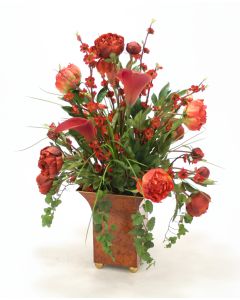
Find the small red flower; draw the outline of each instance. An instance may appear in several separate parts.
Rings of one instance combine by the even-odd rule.
[[[74,94],[71,92],[69,92],[63,96],[64,100],[68,101],[72,101],[74,98]]]
[[[143,63],[141,63],[140,66],[143,71],[146,71],[147,69],[147,65]]]
[[[88,110],[90,113],[94,112],[98,110],[102,110],[107,108],[106,106],[100,103],[95,103],[97,102],[90,101],[89,103],[85,104],[85,106]]]
[[[72,108],[72,113],[76,115],[79,114],[79,109],[77,105],[73,105]]]
[[[199,92],[200,90],[199,86],[195,85],[192,85],[189,89],[189,91],[191,91],[195,93]]]
[[[152,118],[151,121],[151,127],[154,129],[156,129],[160,127],[161,122],[159,117],[156,116]]]
[[[95,78],[91,76],[87,77],[85,80],[86,86],[88,86],[90,88],[96,88],[95,82]]]
[[[153,79],[155,79],[156,78],[158,74],[157,73],[154,69],[150,69],[152,70],[148,70],[146,73],[150,75],[152,78]]]
[[[170,167],[167,172],[171,177],[172,178],[174,178],[174,173],[172,167]]]
[[[94,117],[94,119],[96,126],[101,127],[105,124],[106,120],[106,117],[100,116],[96,116],[98,117]]]
[[[144,135],[147,140],[151,140],[154,134],[154,130],[152,128],[148,128],[143,131]]]
[[[87,53],[89,50],[89,45],[85,43],[82,43],[80,47],[80,51],[84,53]]]
[[[186,169],[182,168],[178,173],[178,177],[181,179],[185,179],[188,178],[188,171]]]

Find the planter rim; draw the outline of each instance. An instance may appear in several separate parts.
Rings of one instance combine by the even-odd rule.
[[[144,197],[138,196],[132,196],[128,195],[118,194],[107,193],[106,195],[110,195],[116,197],[123,197],[132,198],[137,199],[135,198],[140,199],[144,199]],[[92,192],[77,190],[81,195],[81,193],[86,194],[96,194],[96,192]]]

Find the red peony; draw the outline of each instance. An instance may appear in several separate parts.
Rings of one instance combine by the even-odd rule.
[[[48,177],[49,176],[43,175],[42,173],[38,175],[36,179],[40,193],[41,193],[45,195],[49,192],[51,188],[53,183],[53,179]]]
[[[137,188],[138,190],[145,198],[157,203],[168,196],[168,194],[172,191],[174,187],[173,180],[169,174],[164,170],[160,168],[155,168],[157,169],[152,169],[147,172],[143,177],[141,181],[140,179],[137,184]]]
[[[62,93],[68,93],[69,90],[78,88],[79,84],[80,84],[81,74],[80,69],[76,66],[73,64],[69,64],[68,67],[61,69],[58,73],[56,77],[56,82],[55,84],[58,90]]]
[[[185,113],[186,114],[184,118],[184,124],[191,130],[200,130],[200,129],[206,122],[206,107],[203,103],[203,100],[196,100],[188,103],[187,106]]]
[[[142,91],[151,80],[152,79],[150,75],[127,69],[121,69],[118,74],[118,76],[119,80],[123,83],[124,87],[125,97],[125,102],[129,105],[134,105]]]
[[[50,178],[53,178],[58,174],[62,167],[63,161],[62,157],[62,153],[59,148],[58,148],[54,146],[50,146],[43,148],[40,153],[40,157],[39,160],[38,165],[41,170],[41,174]]]
[[[197,217],[203,214],[207,211],[209,204],[209,203],[211,200],[210,196],[207,194],[203,192],[192,193],[189,199],[190,201],[186,206],[186,207],[188,214],[194,217]]]
[[[141,51],[141,45],[139,43],[135,42],[131,42],[129,43],[128,43],[126,48],[127,52],[131,55],[135,55],[140,53]]]
[[[97,38],[94,43],[98,56],[102,58],[109,58],[111,53],[113,53],[117,55],[120,55],[122,52],[124,48],[124,38],[121,36],[116,34],[108,33],[109,34],[104,34]]]

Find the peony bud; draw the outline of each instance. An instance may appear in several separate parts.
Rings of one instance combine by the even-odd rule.
[[[126,48],[127,52],[131,55],[135,55],[140,53],[141,52],[141,48],[140,44],[134,41],[129,43],[128,43]]]

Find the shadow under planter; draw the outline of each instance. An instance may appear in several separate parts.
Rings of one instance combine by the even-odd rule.
[[[133,229],[131,215],[139,211],[139,207],[143,199],[142,197],[129,196],[123,195],[108,194],[104,197],[109,200],[112,204],[109,217],[109,225],[115,224],[117,227],[114,233],[114,238],[112,242],[112,251],[115,259],[113,262],[112,258],[103,251],[101,243],[96,240],[97,234],[93,229],[93,240],[94,262],[96,267],[101,268],[105,265],[119,266],[124,267],[128,267],[131,272],[135,272],[138,270],[139,260],[135,247],[134,242],[133,236],[128,232]],[[82,196],[88,201],[89,205],[93,208],[96,196],[96,193],[90,192],[79,191]]]

